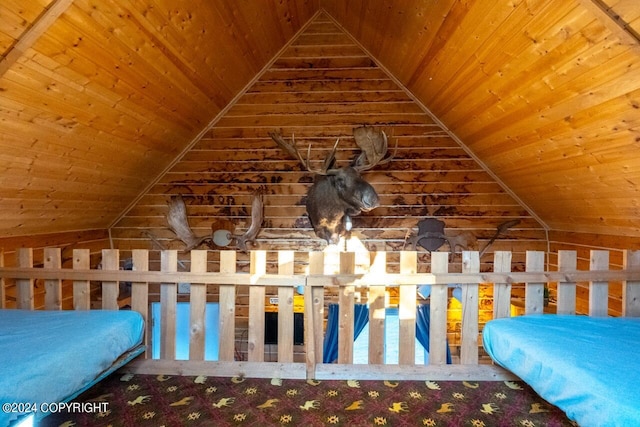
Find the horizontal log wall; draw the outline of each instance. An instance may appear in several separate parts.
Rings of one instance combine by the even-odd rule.
[[[172,195],[182,195],[186,202],[190,225],[197,235],[211,235],[212,229],[235,228],[235,234],[242,234],[250,224],[252,194],[260,188],[264,193],[264,223],[257,242],[259,249],[309,251],[324,249],[325,243],[315,237],[305,212],[305,195],[314,177],[278,148],[267,133],[278,129],[286,139],[294,136],[304,150],[310,143],[313,166],[319,164],[337,138],[341,140],[337,153],[338,165],[346,165],[357,152],[351,129],[364,124],[376,126],[388,133],[391,147],[397,146],[397,153],[391,162],[365,173],[365,178],[374,185],[380,196],[381,206],[354,219],[354,234],[368,250],[393,252],[411,248],[405,246],[407,234],[417,231],[417,222],[429,216],[445,221],[446,234],[464,236],[469,242],[468,250],[483,250],[501,223],[512,220],[521,221],[499,237],[480,261],[482,269],[490,268],[493,250],[509,250],[523,269],[526,249],[546,250],[545,228],[489,174],[390,77],[360,47],[329,18],[321,14],[277,56],[250,87],[191,149],[153,185],[111,230],[115,246],[120,249],[180,249],[184,246],[166,226],[167,202]],[[421,251],[419,257],[420,268],[429,261],[428,253]],[[150,255],[153,263],[160,263],[159,251]],[[460,262],[460,248],[454,257]],[[400,261],[393,256],[390,260],[394,264]]]
[[[577,255],[576,265],[580,269],[588,269],[591,262],[591,251],[606,250],[609,254],[609,269],[623,269],[625,264],[625,249],[640,250],[640,240],[634,237],[606,235],[587,233],[564,232],[560,231],[550,231],[549,236],[549,268],[558,268],[558,253],[564,250],[575,251]],[[612,315],[621,315],[623,310],[622,300],[623,296],[623,285],[619,282],[611,282],[609,296],[609,307]],[[577,290],[578,309],[583,312],[588,311],[588,287],[584,284],[579,284]],[[556,290],[552,288],[552,296]]]
[[[273,189],[267,209],[270,222],[263,235],[273,249],[313,246],[300,199],[311,177],[292,169],[273,169],[277,152],[267,148],[266,130],[276,126],[319,144],[313,155],[319,160],[327,138],[349,133],[353,125],[366,122],[397,130],[401,156],[385,169],[369,174],[385,193],[385,205],[370,217],[358,219],[364,238],[381,249],[398,250],[404,226],[429,213],[446,219],[450,230],[467,229],[485,242],[499,218],[521,215],[501,206],[494,184],[469,170],[470,163],[456,144],[421,145],[421,138],[445,136],[433,121],[425,120],[410,95],[385,73],[387,69],[544,219],[549,228],[639,236],[637,204],[638,44],[638,8],[630,1],[567,1],[560,6],[551,1],[505,3],[407,0],[402,2],[285,1],[211,2],[200,8],[185,2],[111,2],[103,4],[66,1],[7,2],[0,6],[0,48],[4,54],[0,70],[3,165],[0,225],[5,236],[106,227],[152,181],[215,116],[219,119],[176,170],[135,207],[118,237],[124,248],[143,247],[143,228],[159,230],[166,196],[191,190],[194,223],[207,232],[213,219],[232,219],[241,230],[248,222],[249,191],[259,184]],[[524,222],[496,244],[517,252],[514,240],[543,238]],[[322,7],[325,11],[263,71],[285,43]],[[254,84],[238,99],[236,95],[258,75]],[[255,158],[243,155],[242,148],[257,150]],[[255,159],[264,159],[263,170],[253,169]],[[233,165],[228,174],[218,166],[225,162]],[[407,188],[395,199],[395,186]]]
[[[0,256],[3,260],[5,267],[16,267],[18,259],[15,248],[27,247],[32,249],[33,266],[43,266],[46,262],[45,248],[61,248],[60,262],[63,267],[71,267],[73,262],[73,250],[77,248],[89,250],[89,265],[94,269],[101,261],[103,248],[110,247],[110,241],[107,229],[72,232],[45,234],[29,236],[0,238]],[[45,283],[41,280],[36,280],[34,284],[34,304],[36,308],[43,308],[45,304]],[[11,307],[15,307],[17,299],[15,281],[10,279],[5,282],[5,304]],[[62,308],[67,309],[73,308],[73,294],[71,284],[63,281],[61,300]]]
[[[120,281],[132,282],[131,307],[149,320],[149,283],[160,283],[162,345],[159,360],[146,358],[133,363],[129,368],[136,372],[157,373],[254,376],[319,379],[333,378],[386,379],[409,379],[421,374],[434,379],[466,379],[487,380],[512,378],[498,367],[479,364],[478,286],[489,283],[493,288],[493,318],[509,316],[512,285],[522,283],[526,290],[525,314],[543,313],[543,287],[555,281],[558,287],[557,313],[576,314],[576,282],[588,281],[590,295],[588,315],[606,317],[609,306],[607,295],[610,281],[622,281],[624,288],[624,315],[640,317],[640,251],[625,251],[625,270],[608,270],[608,251],[592,251],[589,271],[575,270],[577,255],[575,251],[563,251],[559,271],[545,271],[543,251],[527,251],[526,272],[513,272],[510,264],[511,254],[505,251],[495,252],[495,272],[479,272],[479,252],[464,251],[462,273],[448,273],[448,253],[436,253],[430,273],[416,273],[416,252],[401,252],[401,273],[387,273],[385,252],[373,254],[374,263],[362,273],[356,273],[356,254],[347,252],[340,255],[340,275],[323,275],[325,256],[319,252],[306,254],[310,268],[306,274],[292,274],[293,251],[277,252],[279,270],[277,274],[266,273],[266,251],[251,251],[251,274],[237,272],[235,252],[223,251],[220,271],[207,271],[207,251],[192,251],[191,272],[178,272],[177,251],[162,251],[162,271],[149,271],[148,251],[134,251],[134,271],[123,271],[118,268],[119,250],[104,250],[102,270],[86,269],[87,250],[74,250],[74,269],[60,268],[60,249],[46,248],[47,261],[43,268],[32,268],[32,249],[18,249],[18,267],[0,267],[0,280],[16,279],[18,291],[18,308],[33,309],[33,280],[42,279],[47,283],[47,309],[60,310],[61,281],[73,280],[76,309],[89,309],[89,298],[86,287],[91,280],[102,282],[102,309],[117,309]],[[380,356],[384,343],[384,324],[377,309],[382,308],[380,291],[386,287],[400,287],[399,365],[383,365]],[[445,365],[447,286],[453,283],[461,284],[463,311],[460,365]],[[429,366],[413,364],[417,299],[415,288],[420,284],[432,285]],[[368,293],[370,312],[370,353],[368,365],[353,365],[353,324],[354,294],[356,288]],[[339,288],[340,323],[338,364],[322,364],[323,321],[325,317],[325,295],[328,288]],[[204,302],[207,284],[220,285],[219,361],[204,361]],[[175,361],[177,288],[179,282],[191,282],[190,361]],[[265,290],[273,286],[278,287],[278,354],[276,362],[265,362],[264,334]],[[237,288],[247,287],[250,295],[246,361],[238,361],[235,355],[236,304],[234,299]],[[291,342],[293,338],[293,287],[304,286],[305,339],[303,363],[295,362]]]

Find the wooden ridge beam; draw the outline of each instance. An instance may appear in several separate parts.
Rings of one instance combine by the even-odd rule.
[[[584,7],[589,10],[597,16],[607,28],[610,31],[614,34],[619,35],[624,40],[631,41],[630,45],[636,53],[640,52],[640,34],[636,31],[615,12],[612,7],[610,7],[601,0],[580,0],[580,4]]]
[[[7,70],[23,55],[25,51],[33,45],[39,37],[47,31],[47,30],[58,18],[73,2],[73,0],[53,0],[51,4],[47,7],[28,29],[21,35],[9,49],[0,61],[0,78],[4,75]]]

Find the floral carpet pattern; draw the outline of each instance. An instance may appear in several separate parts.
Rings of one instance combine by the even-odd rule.
[[[191,426],[447,426],[469,426],[474,427],[507,426],[535,427],[576,426],[562,411],[544,401],[523,382],[397,381],[347,381],[335,380],[319,381],[181,376],[114,374],[78,397],[76,402],[107,402],[105,411],[94,413],[59,413],[45,417],[40,425],[69,427],[138,426],[168,427]]]

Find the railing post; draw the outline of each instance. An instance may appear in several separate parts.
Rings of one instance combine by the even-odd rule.
[[[62,310],[62,284],[60,279],[45,279],[45,310]],[[44,268],[59,269],[61,268],[61,248],[44,248]]]
[[[304,321],[305,325],[306,375],[308,379],[316,379],[316,366],[323,362],[323,335],[324,311],[324,287],[312,287],[307,284],[305,287],[305,317]],[[324,252],[309,252],[309,275],[324,274]]]
[[[399,348],[398,359],[400,365],[415,365],[416,320],[416,305],[417,285],[401,285],[399,291],[399,310],[398,314],[399,322]],[[402,251],[400,254],[400,273],[406,275],[411,275],[417,272],[417,251]]]
[[[264,362],[264,340],[265,302],[266,290],[264,286],[250,285],[249,289],[248,350],[248,361],[253,362]],[[266,251],[262,250],[255,250],[250,252],[250,275],[263,275],[266,271]]]
[[[207,285],[204,283],[190,283],[190,327],[189,350],[189,360],[204,360],[205,352],[205,338],[206,328],[205,321],[207,297]],[[198,273],[202,273],[207,271],[207,250],[191,250],[191,272]]]
[[[386,310],[385,303],[385,286],[379,285],[369,287],[368,299],[369,309],[369,339],[368,364],[384,364],[384,349],[385,327]],[[386,252],[375,252],[373,263],[370,268],[370,273],[375,276],[385,274],[386,272]]]
[[[431,286],[430,306],[429,345],[429,364],[438,365],[446,364],[447,344],[446,346],[447,334],[447,315],[448,293],[448,284],[435,284]],[[444,273],[448,273],[449,252],[431,252],[431,271],[433,274]]]
[[[90,310],[91,297],[90,294],[90,280],[75,280],[73,283],[73,305],[75,310]],[[89,249],[73,249],[73,270],[90,270],[90,253]]]
[[[525,283],[525,314],[542,314],[544,309],[544,283]],[[540,251],[526,251],[526,272],[544,272],[544,252]]]
[[[576,311],[576,282],[558,282],[557,289],[557,314],[575,315]],[[573,271],[577,270],[577,255],[576,251],[568,250],[558,250],[558,271]]]
[[[608,314],[608,282],[590,281],[589,284],[589,316],[600,317],[606,317]],[[609,269],[609,252],[602,250],[592,250],[590,253],[590,271],[601,271]]]
[[[293,362],[293,357],[294,323],[294,288],[290,286],[280,286],[278,290],[278,362]],[[294,275],[294,251],[278,251],[278,274],[285,275]]]
[[[339,304],[338,363],[343,364],[353,364],[353,359],[354,326],[355,316],[354,298],[355,286],[348,284],[339,288]],[[355,252],[340,252],[340,274],[353,274],[355,270]]]
[[[16,280],[17,296],[17,309],[23,309],[34,310],[34,279],[24,279],[18,278]],[[25,268],[33,268],[33,250],[30,248],[19,248],[17,251],[17,261],[18,267]]]
[[[622,309],[622,315],[626,317],[640,317],[640,281],[624,281],[622,288],[622,296],[623,300]],[[636,250],[636,251],[625,250],[623,254],[624,256],[624,269],[628,270],[635,269],[640,269],[640,251]]]
[[[462,323],[460,357],[460,364],[466,364],[477,365],[478,362],[479,306],[479,284],[475,283],[463,285],[462,298]],[[462,267],[462,273],[479,273],[480,269],[479,254],[477,251],[462,251],[462,258],[463,262]]]
[[[102,284],[102,310],[118,310],[119,308],[118,300],[119,292],[119,285],[118,281],[104,281]],[[102,249],[102,270],[112,270],[116,271],[119,270],[119,251],[115,249]]]
[[[354,254],[355,260],[354,272],[356,271],[360,273],[367,273],[371,271],[371,255],[368,251],[364,250],[359,250]],[[361,299],[363,293],[367,302],[370,301],[370,294],[369,292],[371,287],[366,283],[364,288],[361,292]],[[368,317],[371,318],[371,307],[368,303]],[[371,337],[371,326],[369,323],[369,337]],[[354,347],[355,345],[355,324],[354,326]],[[367,357],[367,363],[372,363],[368,361],[368,354]],[[355,314],[355,306],[354,308],[354,316]]]
[[[160,288],[161,334],[160,359],[176,360],[176,322],[177,300],[177,283],[161,283]],[[177,272],[177,250],[163,250],[161,253],[161,271],[166,273]]]
[[[510,309],[511,305],[511,283],[494,283],[493,298],[493,319],[510,317],[511,313]],[[494,273],[507,273],[511,272],[512,253],[509,251],[494,251]]]
[[[147,359],[151,358],[150,333],[150,324],[148,296],[148,282],[132,282],[131,295],[131,304],[132,310],[139,312],[143,317],[145,324],[145,330],[144,339],[146,347],[145,356]],[[133,270],[141,272],[148,271],[149,259],[149,253],[147,250],[133,249],[132,254]]]
[[[218,357],[220,361],[234,361],[235,337],[235,314],[236,310],[235,303],[236,294],[235,285],[231,284],[224,284],[219,286],[219,312],[220,316],[219,323],[219,353]],[[236,273],[236,251],[225,250],[220,252],[220,273]]]

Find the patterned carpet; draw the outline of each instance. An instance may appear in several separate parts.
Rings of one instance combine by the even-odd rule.
[[[106,410],[101,412],[57,414],[46,417],[40,425],[69,427],[138,426],[168,427],[191,426],[414,426],[510,426],[533,427],[576,426],[558,409],[548,404],[522,382],[512,382],[404,381],[400,382],[378,381],[320,381],[164,376],[117,374],[109,377],[80,396],[76,402],[107,402],[96,406]]]

